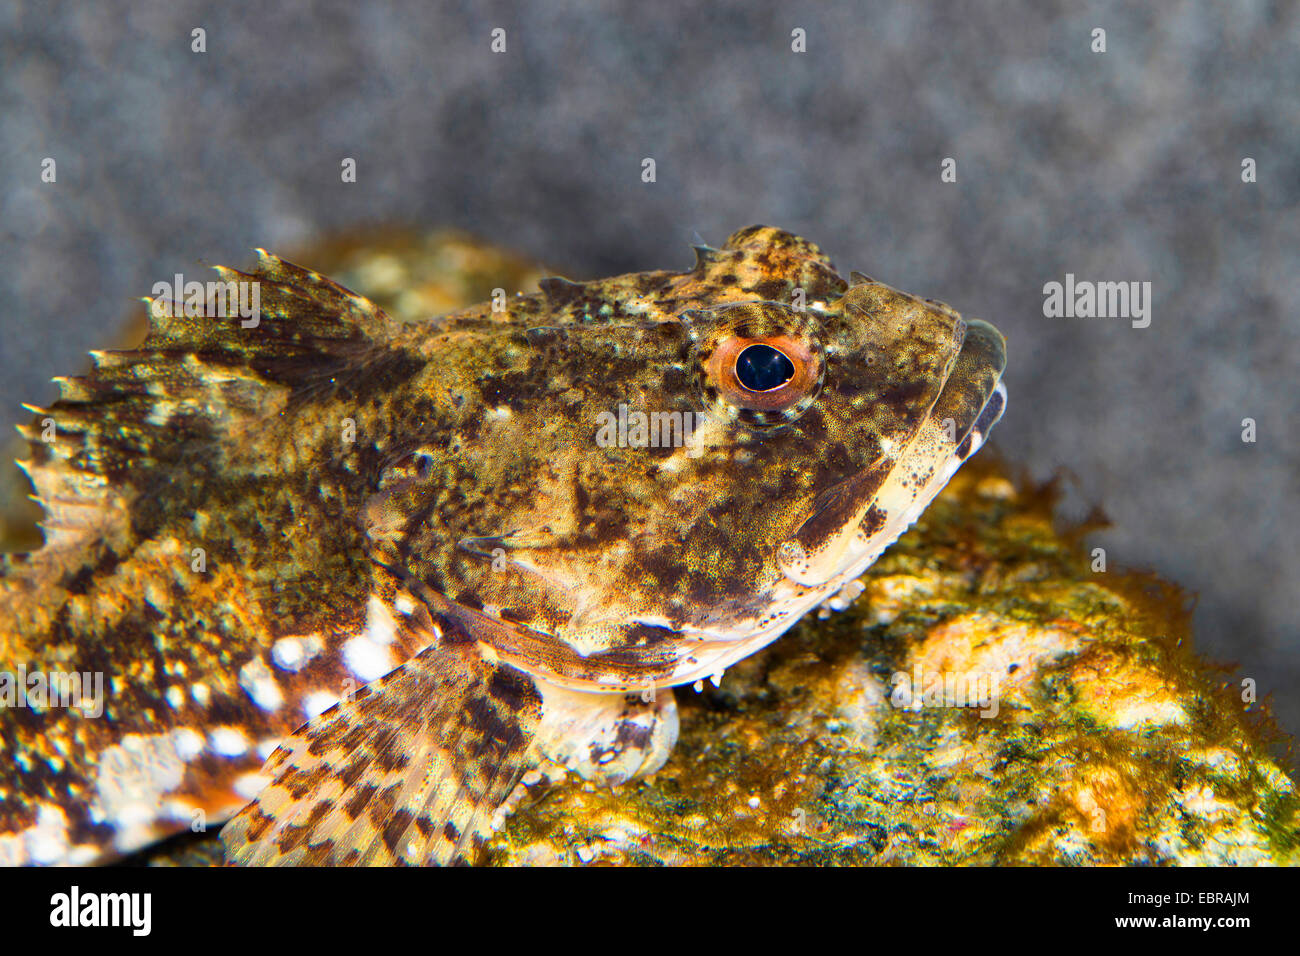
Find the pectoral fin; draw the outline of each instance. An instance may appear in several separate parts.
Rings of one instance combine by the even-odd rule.
[[[516,668],[488,659],[475,641],[435,644],[306,725],[274,751],[263,771],[273,779],[222,831],[228,861],[253,865],[383,865],[468,863],[492,830],[492,821],[526,773],[540,762],[535,739],[543,700],[531,677]]]

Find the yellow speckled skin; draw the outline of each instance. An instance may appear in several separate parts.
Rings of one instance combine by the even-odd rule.
[[[769,227],[749,227],[684,271],[640,273],[587,283],[543,280],[542,291],[453,313],[439,322],[404,326],[327,279],[265,255],[257,272],[221,276],[260,283],[262,316],[256,329],[232,319],[156,318],[141,349],[97,354],[93,373],[63,382],[63,397],[32,426],[29,470],[47,512],[45,548],[3,566],[0,613],[17,623],[0,642],[0,667],[104,673],[104,716],[77,707],[0,710],[0,740],[14,763],[0,778],[0,861],[98,860],[191,825],[196,811],[214,823],[258,797],[222,834],[231,858],[242,862],[445,863],[468,859],[535,776],[564,767],[614,783],[658,769],[676,737],[670,686],[714,675],[770,641],[862,572],[916,517],[1002,414],[1004,345],[992,327],[862,277],[847,284],[813,243]],[[732,353],[748,342],[773,343],[797,360],[790,397],[735,389]],[[690,425],[662,445],[609,425],[639,412]],[[42,440],[43,419],[57,423],[52,442]]]

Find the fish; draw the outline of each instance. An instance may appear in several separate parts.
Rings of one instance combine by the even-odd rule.
[[[478,862],[487,842],[530,791],[576,778],[616,787],[652,775],[669,760],[679,730],[673,688],[720,681],[729,667],[773,642],[813,608],[843,606],[859,577],[915,521],[961,465],[980,449],[1006,408],[1006,341],[992,325],[854,272],[845,280],[817,244],[772,226],[750,226],[716,248],[698,244],[692,267],[583,281],[547,276],[534,293],[505,296],[425,322],[402,322],[330,279],[261,250],[254,270],[216,269],[229,303],[148,299],[149,333],[136,349],[92,352],[89,373],[57,379],[61,397],[21,429],[31,448],[23,465],[44,511],[44,546],[0,562],[0,864],[107,863],[177,833],[219,826],[227,862],[248,865],[446,865]]]

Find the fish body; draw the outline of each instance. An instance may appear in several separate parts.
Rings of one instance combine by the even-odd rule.
[[[992,326],[858,275],[844,281],[816,244],[771,227],[749,227],[717,249],[699,247],[695,267],[582,282],[546,278],[539,293],[498,299],[428,323],[404,324],[324,277],[264,253],[255,272],[218,271],[223,282],[257,283],[258,319],[188,317],[176,303],[152,302],[149,337],[135,351],[94,353],[89,375],[59,380],[63,396],[25,431],[33,450],[25,464],[46,513],[44,548],[2,565],[0,663],[10,672],[103,675],[104,694],[0,710],[0,744],[12,758],[0,778],[0,863],[94,862],[130,852],[175,831],[219,824],[229,860],[245,863],[447,863],[469,861],[530,785],[569,773],[613,785],[653,773],[669,758],[678,728],[671,687],[715,679],[851,584],[913,521],[985,438],[1005,407],[1005,342]]]

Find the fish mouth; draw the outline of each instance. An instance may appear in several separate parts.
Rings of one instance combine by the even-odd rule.
[[[1001,376],[1005,368],[1005,340],[992,325],[972,319],[956,362],[922,425],[910,443],[889,457],[884,457],[820,495],[800,528],[778,546],[777,563],[790,582],[814,588],[849,573],[859,574],[915,522],[956,471],[986,442],[989,433],[1005,411],[1008,395]]]

